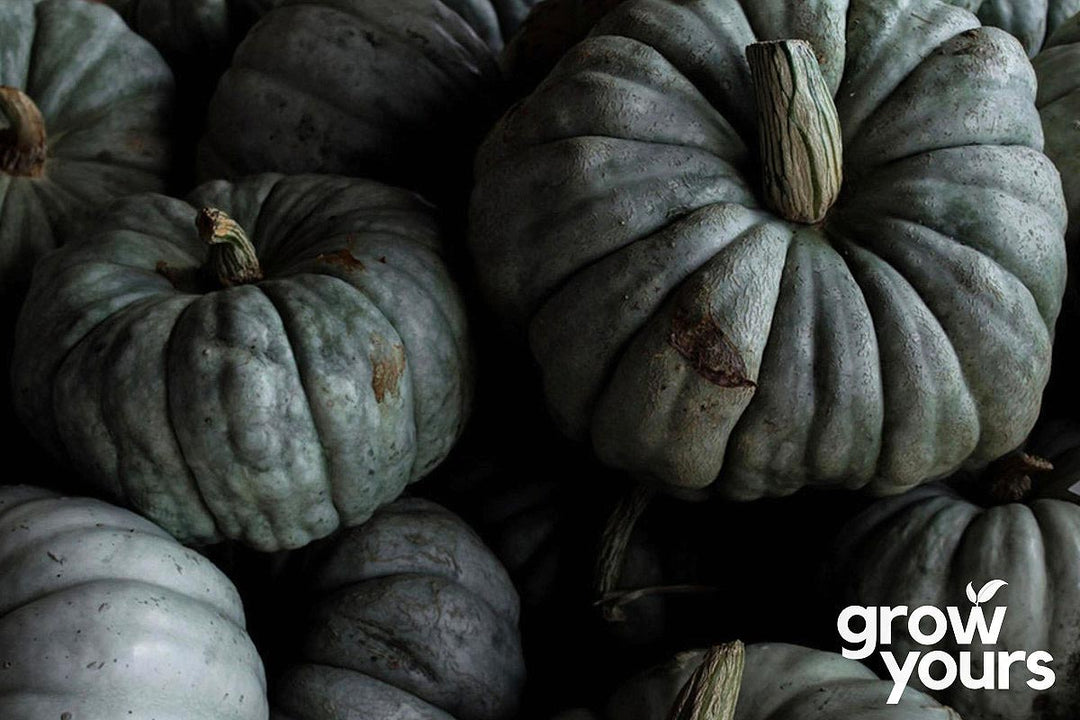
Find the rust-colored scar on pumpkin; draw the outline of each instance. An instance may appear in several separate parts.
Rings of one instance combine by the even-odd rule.
[[[377,403],[382,403],[387,396],[398,396],[400,392],[400,382],[405,366],[405,354],[403,346],[399,343],[388,344],[384,338],[373,333],[371,339],[373,349],[369,358],[372,364],[372,377],[371,384]]]
[[[673,317],[668,343],[689,362],[696,372],[707,380],[721,387],[757,387],[748,377],[745,362],[738,350],[719,327],[709,311],[696,319],[686,309],[679,309]]]
[[[324,253],[317,256],[316,260],[323,263],[339,265],[348,270],[356,270],[361,271],[365,269],[364,264],[359,260],[355,258],[349,248],[344,248],[332,253]]]

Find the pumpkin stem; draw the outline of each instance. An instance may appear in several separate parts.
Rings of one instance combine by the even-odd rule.
[[[652,487],[643,483],[637,483],[622,499],[608,520],[602,533],[596,568],[596,591],[602,615],[608,621],[625,621],[625,614],[619,605],[604,601],[617,590],[630,540],[637,522],[653,498],[655,491]]]
[[[745,647],[741,641],[736,641],[712,647],[706,654],[702,662],[682,687],[668,716],[668,720],[733,720],[741,687],[745,661]]]
[[[196,220],[196,225],[200,238],[211,247],[204,267],[223,287],[227,287],[254,282],[262,279],[263,275],[254,247],[238,223],[222,210],[206,207],[199,211]]]
[[[995,504],[1005,504],[1023,501],[1031,493],[1033,486],[1032,475],[1053,471],[1053,465],[1049,460],[1020,451],[1009,454],[993,462],[987,470],[990,481],[988,492],[991,502]]]
[[[44,120],[40,111],[32,100],[19,89],[8,86],[0,86],[0,113],[7,118],[8,126],[0,130],[0,172],[8,175],[37,178],[43,176],[46,157],[46,136]]]
[[[822,221],[838,196],[842,181],[842,144],[839,120],[834,102],[822,75],[818,61],[810,44],[802,40],[781,40],[751,44],[745,49],[755,91],[763,181],[766,201],[779,215],[793,222],[812,224]]]
[[[705,585],[687,584],[651,586],[624,590],[610,590],[593,604],[603,607],[609,606],[620,607],[633,603],[640,599],[653,596],[674,595],[695,595],[716,594],[721,592],[720,588]]]

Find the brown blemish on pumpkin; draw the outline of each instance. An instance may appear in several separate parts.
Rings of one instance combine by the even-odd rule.
[[[668,343],[687,360],[699,375],[721,387],[757,387],[748,377],[745,362],[738,350],[725,334],[708,311],[703,316],[695,319],[686,309],[680,309],[673,316]]]
[[[324,263],[338,265],[349,271],[362,271],[366,268],[363,263],[354,257],[350,249],[346,248],[342,249],[332,253],[324,253],[317,256],[316,261]]]
[[[398,396],[400,392],[400,382],[405,366],[405,354],[403,346],[397,342],[388,346],[387,342],[380,336],[372,334],[371,339],[373,351],[369,358],[372,365],[372,376],[371,385],[377,402],[382,403],[387,396]]]

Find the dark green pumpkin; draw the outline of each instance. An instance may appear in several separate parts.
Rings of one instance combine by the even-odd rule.
[[[528,1],[441,0],[285,0],[265,16],[238,49],[211,102],[198,160],[202,178],[234,177],[253,172],[321,172],[371,177],[442,197],[461,193],[474,148],[498,107],[501,78],[495,55],[502,46],[503,32],[517,25],[529,5]]]
[[[222,181],[201,186],[185,202],[156,195],[139,195],[116,203],[91,235],[76,246],[62,249],[41,262],[20,320],[13,372],[17,409],[36,436],[96,488],[131,505],[185,541],[204,542],[233,537],[262,550],[298,547],[343,525],[357,524],[433,468],[448,452],[464,425],[471,394],[471,359],[461,298],[443,263],[440,233],[429,206],[412,194],[372,182],[333,177],[259,175],[234,184]],[[208,245],[195,226],[200,207],[224,209],[251,236],[247,254],[263,275],[225,277],[208,271],[227,245]]]
[[[473,532],[457,516],[426,500],[402,499],[378,511],[369,522],[311,548],[310,571],[305,580],[315,601],[304,631],[300,656],[274,685],[271,704],[273,720],[339,720],[411,717],[433,720],[508,720],[514,716],[525,676],[517,628],[518,598],[506,573]]]
[[[559,64],[535,92],[503,116],[478,153],[469,242],[489,300],[504,317],[528,331],[554,417],[568,435],[591,442],[602,461],[677,492],[709,487],[734,500],[789,494],[806,485],[865,487],[878,494],[893,494],[966,465],[982,465],[1020,444],[1035,421],[1049,371],[1052,331],[1063,295],[1065,208],[1058,174],[1044,154],[1033,69],[1018,42],[999,29],[980,27],[974,15],[933,0],[739,4],[730,0],[629,0],[612,11]],[[743,53],[756,39],[808,40],[822,72],[807,92],[819,109],[835,105],[843,158],[839,197],[820,219],[786,219],[761,187],[778,174],[763,170],[751,71]],[[820,157],[784,166],[824,173],[838,168]],[[806,135],[824,158],[839,158],[821,133]]]

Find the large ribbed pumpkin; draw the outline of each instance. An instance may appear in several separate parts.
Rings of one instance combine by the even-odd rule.
[[[1056,681],[1051,689],[1037,692],[1025,684],[1032,676],[1023,662],[1010,667],[1009,690],[968,690],[959,683],[935,694],[967,716],[984,720],[1073,720],[1080,698],[1080,494],[1080,432],[1075,428],[1046,434],[1043,444],[1034,446],[1047,455],[1039,461],[1025,455],[1009,456],[978,478],[955,477],[956,486],[935,482],[895,498],[881,499],[840,531],[835,552],[826,559],[826,586],[834,595],[837,606],[957,606],[964,618],[972,603],[968,583],[977,591],[992,579],[1008,582],[990,600],[980,601],[988,619],[1000,605],[1008,607],[996,646],[959,645],[950,633],[931,649],[944,651],[956,658],[961,651],[972,651],[972,676],[978,678],[984,675],[983,651],[1050,651]],[[905,622],[896,622],[893,644],[888,648],[901,660],[908,651],[929,651],[908,635]],[[1054,466],[1052,471],[1038,470],[1044,459]]]
[[[209,182],[184,201],[149,194],[118,201],[87,239],[42,260],[20,319],[12,372],[18,411],[35,435],[98,489],[127,503],[187,542],[234,538],[263,550],[296,547],[362,520],[436,465],[448,452],[463,427],[471,392],[471,363],[462,300],[442,260],[440,233],[429,206],[410,193],[373,182],[334,177],[259,175],[237,183]]]
[[[174,89],[172,75],[160,55],[107,8],[81,0],[7,0],[0,5],[0,119],[0,300],[9,307],[0,308],[6,318],[25,290],[35,261],[80,228],[81,223],[116,197],[136,192],[162,190],[171,165],[168,131]]]
[[[839,485],[893,494],[967,464],[982,464],[1017,446],[1035,421],[1049,370],[1052,330],[1063,296],[1065,210],[1058,173],[1044,154],[1034,72],[1018,41],[999,29],[981,27],[974,15],[935,0],[740,4],[731,0],[628,0],[603,18],[591,36],[567,54],[535,92],[504,115],[478,154],[469,241],[489,300],[510,321],[527,328],[553,414],[568,434],[591,441],[602,460],[666,487],[683,490],[710,486],[736,500],[791,493],[805,485]]]
[[[140,720],[165,719],[265,720],[268,712],[263,664],[246,632],[241,600],[231,582],[208,560],[181,545],[155,525],[130,512],[90,498],[61,497],[37,487],[0,487],[0,676],[0,716],[7,720]]]
[[[311,548],[310,573],[305,581],[314,599],[297,662],[272,685],[272,717],[276,720],[350,720],[361,717],[375,720],[406,717],[433,720],[509,720],[516,712],[525,675],[518,631],[518,597],[503,568],[479,539],[458,517],[432,502],[403,498],[377,512],[369,522]]]
[[[983,24],[1004,29],[1021,41],[1029,56],[1035,56],[1043,46],[1045,42],[1067,18],[1080,11],[1080,0],[948,0],[951,4],[973,11]]]

